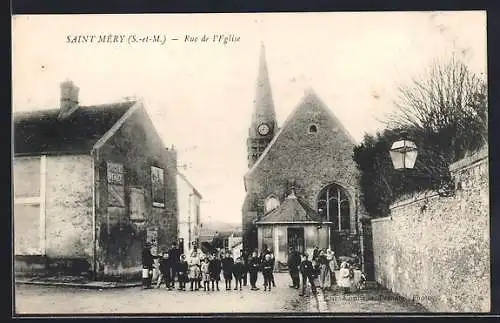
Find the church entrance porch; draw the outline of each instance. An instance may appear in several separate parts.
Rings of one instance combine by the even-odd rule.
[[[293,246],[297,251],[311,255],[315,247],[327,249],[330,245],[330,234],[331,222],[323,222],[318,216],[316,211],[308,206],[306,202],[301,200],[295,196],[294,189],[291,194],[284,200],[282,204],[265,215],[265,216],[255,223],[258,229],[258,248],[260,254],[266,246],[273,251],[276,262],[276,269],[286,268],[287,264],[289,247]]]
[[[329,246],[329,226],[324,225],[320,227],[319,223],[311,222],[307,223],[258,223],[258,253],[261,254],[266,247],[272,251],[276,260],[276,270],[287,269],[289,247],[293,246],[299,253],[307,253],[312,256],[314,248],[327,249]]]

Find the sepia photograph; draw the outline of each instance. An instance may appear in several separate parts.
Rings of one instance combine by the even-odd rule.
[[[217,315],[232,314],[257,315],[263,313],[325,315],[468,313],[491,313],[490,214],[486,11],[383,11],[377,12],[317,12],[269,13],[12,15],[12,316]]]

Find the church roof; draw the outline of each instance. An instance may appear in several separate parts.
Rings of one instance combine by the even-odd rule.
[[[356,141],[330,109],[328,109],[322,100],[321,100],[313,89],[307,89],[304,96],[300,102],[288,117],[282,126],[258,159],[245,175],[245,177],[254,172],[262,161],[276,142],[287,127],[295,118],[300,109],[306,108],[311,104],[321,108],[322,110],[326,111],[337,127],[342,130],[354,147]]]
[[[258,225],[261,224],[288,223],[316,223],[321,222],[321,219],[317,213],[304,201],[296,197],[293,191],[284,201],[279,207],[271,211],[261,219],[255,223]]]

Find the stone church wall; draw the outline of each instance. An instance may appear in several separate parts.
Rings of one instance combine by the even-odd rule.
[[[254,194],[250,202],[243,209],[243,229],[246,236],[251,232],[251,221],[250,217],[256,214],[248,211],[257,212],[260,217],[264,214],[263,205],[266,198],[272,195],[282,201],[290,192],[290,188],[292,181],[297,196],[305,201],[311,208],[316,209],[320,192],[330,184],[337,184],[343,188],[349,197],[350,207],[350,233],[355,234],[359,231],[357,217],[364,215],[364,209],[359,203],[359,172],[352,157],[355,143],[337,118],[328,109],[312,90],[303,99],[291,114],[262,158],[256,165],[245,177],[247,194]],[[351,247],[341,249],[339,245],[341,255],[351,255]],[[310,132],[311,126],[315,127],[315,132]]]

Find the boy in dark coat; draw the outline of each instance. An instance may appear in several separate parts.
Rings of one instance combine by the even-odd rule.
[[[248,274],[248,256],[247,252],[242,249],[240,251],[240,256],[243,267],[243,271],[242,278],[243,286],[247,286]]]
[[[229,252],[227,254],[226,252],[226,257],[222,259],[222,269],[225,282],[226,286],[226,290],[231,290],[231,284],[232,278],[233,272],[232,274],[234,263],[234,261]]]
[[[242,286],[244,270],[244,265],[243,265],[241,257],[237,257],[235,262],[233,266],[233,275],[235,279],[235,286],[234,290],[238,290],[238,286],[239,284],[239,289],[242,290]]]
[[[271,258],[271,254],[266,254],[262,263],[262,271],[264,279],[264,291],[268,290],[271,291],[272,280],[273,266],[273,262]]]
[[[170,260],[169,254],[168,252],[164,252],[159,264],[160,276],[158,280],[156,288],[160,287],[162,282],[165,282],[165,285],[168,290],[172,290],[172,284],[171,286],[172,278],[172,273],[173,263],[171,258]]]
[[[214,282],[216,285],[217,291],[219,291],[219,284],[222,265],[218,255],[214,254],[212,259],[210,260],[209,265],[209,271],[212,288],[212,291],[214,291]]]
[[[260,266],[260,261],[257,255],[257,252],[253,252],[252,256],[249,260],[249,268],[250,278],[251,290],[255,291],[260,289],[256,286],[257,279]]]
[[[178,266],[180,262],[180,251],[178,247],[176,242],[172,242],[172,246],[168,252],[169,253],[169,257],[172,263],[172,272],[171,287],[174,288],[175,286],[175,278],[177,277],[179,281],[179,279],[177,275],[177,272]]]
[[[314,281],[314,268],[312,263],[309,259],[309,257],[306,253],[304,256],[305,259],[301,262],[300,269],[300,271],[302,275],[302,290],[301,294],[298,295],[302,297],[305,293],[306,285],[307,285],[307,281],[309,281],[311,288],[313,294],[316,294],[316,287]]]
[[[143,269],[142,284],[145,289],[151,288],[152,278],[152,274],[151,272],[153,268],[153,265],[154,261],[153,256],[151,253],[151,245],[148,241],[144,247],[142,251],[142,261]]]
[[[271,252],[267,245],[264,245],[263,248],[263,250],[259,258],[262,263],[265,259],[265,257],[266,255],[271,253]]]
[[[177,268],[179,284],[179,290],[185,291],[185,286],[188,279],[188,264],[186,260],[186,257],[187,256],[183,255],[180,257],[180,261]]]

